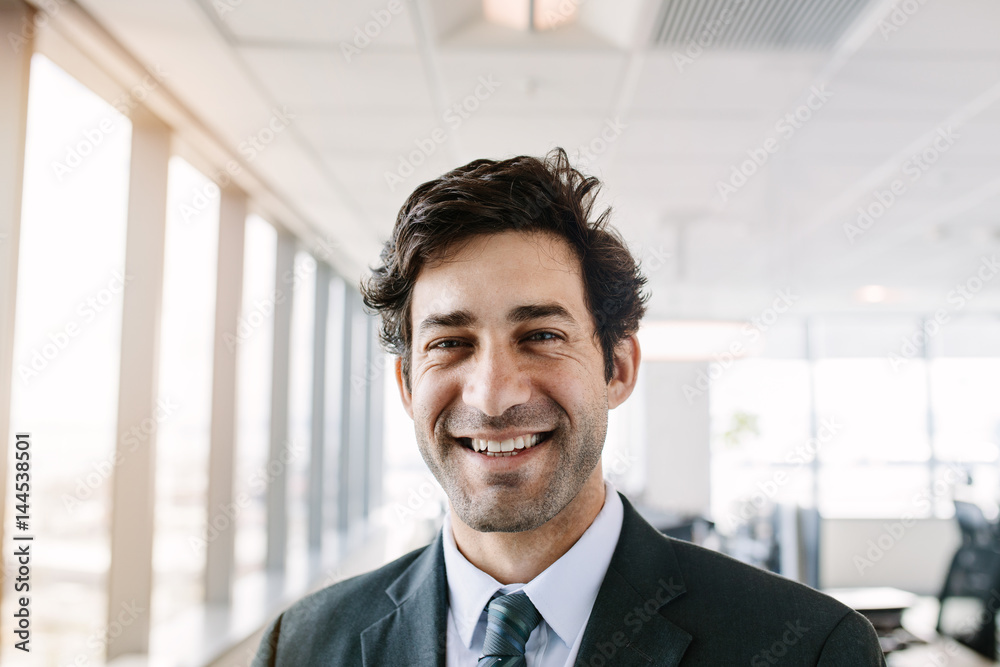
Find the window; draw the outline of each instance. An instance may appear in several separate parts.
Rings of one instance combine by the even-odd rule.
[[[234,477],[234,499],[247,498],[244,508],[236,518],[235,570],[237,578],[264,570],[266,550],[266,490],[267,486],[271,388],[271,363],[273,355],[273,316],[276,299],[280,297],[275,288],[275,270],[277,235],[274,228],[258,216],[250,215],[247,220],[245,235],[243,306],[235,337],[234,350],[238,354],[237,413],[237,435]]]
[[[207,480],[211,416],[211,403],[219,214],[217,197],[212,206],[192,207],[194,195],[208,190],[209,180],[180,158],[173,157],[169,166],[164,279],[160,350],[159,395],[162,403],[171,407],[171,416],[160,428],[157,445],[154,555],[153,622],[163,622],[185,608],[202,602],[205,560]]]
[[[712,507],[722,529],[730,529],[776,504],[789,502],[812,505],[813,463],[817,449],[811,444],[809,370],[806,361],[782,359],[748,359],[736,362],[712,384],[710,395],[711,442],[712,454],[711,473]]]
[[[818,507],[823,516],[859,517],[950,516],[955,493],[995,508],[1000,432],[1000,323],[953,318],[937,337],[928,337],[929,355],[912,340],[922,324],[913,318],[855,320],[830,318],[814,324],[812,337],[813,359],[756,358],[740,360],[712,383],[710,395],[712,428],[712,508],[723,530],[743,522],[770,503],[789,502]]]
[[[32,562],[32,599],[45,600],[45,612],[33,616],[32,657],[40,664],[69,664],[83,657],[92,662],[103,662],[102,630],[107,618],[106,576],[110,566],[111,477],[114,471],[123,286],[125,282],[125,248],[131,132],[129,120],[41,55],[34,55],[31,66],[13,365],[11,417],[14,430],[31,432],[34,467],[30,531],[44,548],[44,557]],[[6,595],[3,600],[0,664],[17,664],[24,654],[13,648],[12,620],[14,596]],[[163,423],[138,424],[134,436],[138,445]],[[12,527],[13,504],[7,502],[7,525]]]
[[[316,262],[308,253],[298,252],[295,258],[293,279],[290,286],[293,292],[289,371],[289,433],[288,494],[289,529],[288,534],[289,560],[303,563],[307,553],[308,491],[311,438],[314,322],[315,316],[315,276],[317,268]]]

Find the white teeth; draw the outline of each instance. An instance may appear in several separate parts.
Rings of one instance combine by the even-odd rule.
[[[544,434],[533,434],[528,436],[521,436],[502,441],[471,439],[471,448],[477,452],[485,452],[487,456],[513,456],[517,454],[518,450],[527,449],[536,445],[544,438]]]

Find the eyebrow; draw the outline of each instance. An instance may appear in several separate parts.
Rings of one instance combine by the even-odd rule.
[[[507,315],[507,321],[512,324],[518,324],[538,319],[551,318],[561,320],[570,325],[577,325],[576,321],[566,308],[556,303],[542,303],[538,304],[529,304],[516,307],[510,310]],[[473,325],[477,322],[477,318],[467,310],[458,310],[445,313],[434,313],[426,317],[420,324],[418,328],[418,334],[425,334],[432,329],[455,327],[468,327]]]
[[[576,321],[568,311],[562,306],[556,303],[544,303],[519,306],[513,309],[508,313],[507,318],[508,322],[515,324],[537,319],[549,318],[553,318],[565,321],[566,323],[575,325]]]

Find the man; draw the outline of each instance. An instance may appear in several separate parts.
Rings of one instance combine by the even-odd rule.
[[[383,343],[396,355],[396,378],[403,404],[412,418],[421,454],[449,498],[450,509],[435,542],[370,573],[330,586],[286,610],[265,633],[257,665],[528,665],[532,667],[624,665],[810,665],[856,667],[885,664],[873,628],[861,615],[810,588],[657,532],[602,478],[601,457],[609,411],[626,400],[634,388],[641,355],[635,335],[645,308],[644,279],[620,237],[607,226],[608,212],[590,221],[599,182],[574,170],[561,148],[542,160],[524,156],[502,161],[477,160],[420,186],[403,206],[372,278],[363,287],[366,304],[381,314]],[[653,470],[649,483],[666,484],[685,471]],[[654,442],[650,445],[680,447],[686,444]]]

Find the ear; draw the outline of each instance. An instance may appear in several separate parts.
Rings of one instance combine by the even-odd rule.
[[[625,338],[616,346],[614,354],[614,374],[608,385],[608,408],[612,409],[623,403],[631,394],[636,384],[638,368],[640,363],[641,355],[640,347],[636,336],[632,335]]]
[[[402,368],[402,358],[398,356],[395,359],[395,375],[401,398],[404,408],[411,419],[413,418],[412,405],[412,395],[403,377]]]

